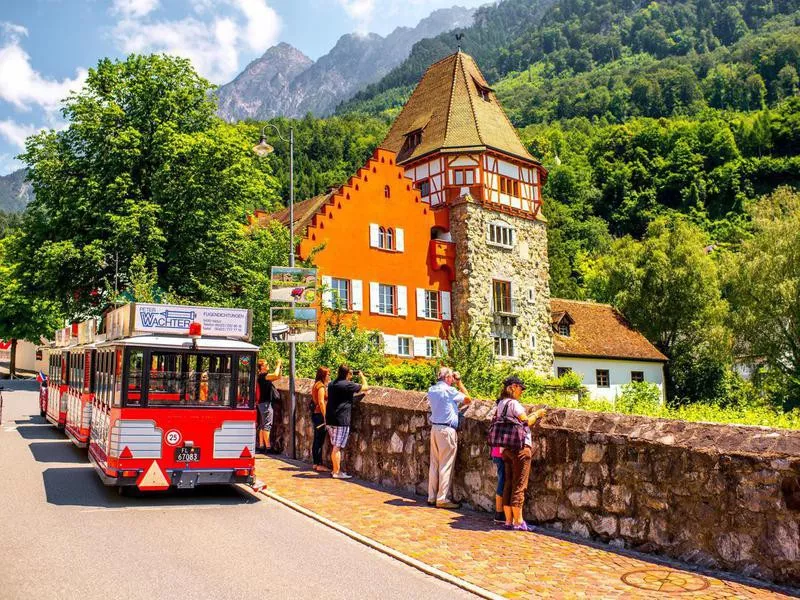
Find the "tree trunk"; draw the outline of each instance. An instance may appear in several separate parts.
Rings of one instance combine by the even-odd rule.
[[[11,342],[10,352],[9,375],[10,378],[14,378],[16,374],[16,359],[17,339],[12,337]]]

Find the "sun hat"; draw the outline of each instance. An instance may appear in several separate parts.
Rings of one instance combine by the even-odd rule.
[[[526,386],[522,379],[515,375],[513,375],[506,378],[503,382],[503,387],[507,387],[515,384],[520,386],[522,390],[526,390]]]

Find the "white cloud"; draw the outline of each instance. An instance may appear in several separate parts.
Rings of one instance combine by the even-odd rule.
[[[113,0],[112,8],[112,12],[128,17],[141,18],[154,11],[159,6],[159,0]]]
[[[160,20],[132,15],[121,20],[114,29],[113,36],[122,51],[128,53],[164,52],[188,58],[202,75],[217,83],[224,83],[236,75],[239,69],[239,55],[243,49],[264,50],[276,42],[280,28],[280,20],[276,12],[263,0],[228,0],[211,4],[204,0],[194,0],[192,5],[197,16],[190,16],[177,20]],[[235,8],[234,13],[230,14],[230,8]]]
[[[80,88],[87,75],[86,70],[78,69],[75,78],[58,81],[42,75],[31,67],[30,57],[21,46],[21,38],[28,33],[24,27],[8,23],[2,23],[2,44],[0,44],[0,99],[13,104],[17,109],[28,110],[37,105],[48,111],[54,111],[58,108],[60,101],[68,95],[71,90]]]
[[[233,0],[248,21],[245,30],[245,41],[251,50],[263,50],[272,45],[277,38],[280,30],[280,19],[275,11],[263,1],[257,0]]]
[[[27,124],[22,124],[10,119],[0,120],[0,137],[4,138],[13,145],[23,150],[25,146],[25,141],[27,137],[38,132],[42,128]]]
[[[375,9],[375,0],[338,0],[339,4],[343,7],[348,16],[355,21],[356,30],[362,32],[366,32],[372,20]]]

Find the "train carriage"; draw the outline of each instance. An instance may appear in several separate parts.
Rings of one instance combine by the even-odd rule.
[[[143,490],[157,490],[171,487],[190,488],[203,484],[251,483],[254,475],[255,429],[254,387],[257,347],[249,343],[252,325],[250,312],[246,310],[162,305],[130,304],[115,310],[106,317],[106,337],[95,345],[93,366],[94,388],[91,415],[89,456],[103,483],[121,487],[135,486]]]

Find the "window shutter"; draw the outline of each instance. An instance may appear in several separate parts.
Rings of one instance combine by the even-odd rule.
[[[401,228],[395,228],[395,243],[396,251],[400,252],[404,252],[404,230]]]
[[[422,319],[425,318],[425,290],[422,288],[416,288],[416,314],[418,319]]]
[[[407,290],[406,286],[396,286],[397,294],[397,314],[400,316],[407,316],[408,312],[407,299]]]
[[[396,335],[383,334],[384,339],[385,351],[386,354],[397,355],[398,353],[398,340]]]
[[[413,355],[416,357],[426,357],[426,338],[413,337]]]
[[[370,282],[370,312],[374,313],[378,313],[379,301],[379,284],[376,282]]]
[[[363,311],[363,285],[361,280],[351,280],[351,292],[352,296],[351,303],[351,309],[354,311]]]
[[[379,224],[370,223],[369,227],[370,229],[370,247],[376,248],[379,247]]]
[[[328,276],[322,276],[322,284],[325,289],[322,295],[322,303],[323,307],[328,308],[332,308],[333,304],[333,290],[331,289],[332,283],[332,277]]]
[[[452,320],[451,311],[451,292],[442,291],[440,296],[441,306],[441,319],[449,321]]]

